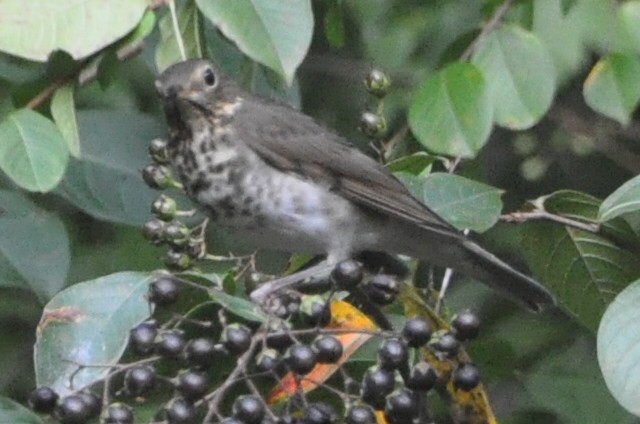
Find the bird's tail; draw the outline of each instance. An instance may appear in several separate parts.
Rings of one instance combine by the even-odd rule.
[[[478,279],[490,287],[511,299],[535,312],[539,312],[547,306],[555,304],[555,300],[551,293],[541,284],[532,278],[522,273],[469,239],[463,241],[461,246],[465,251],[465,255],[468,259],[467,266],[460,269],[462,273]]]

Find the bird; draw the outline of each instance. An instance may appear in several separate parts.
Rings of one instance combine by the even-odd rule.
[[[410,256],[437,266],[447,267],[480,281],[519,304],[536,312],[556,303],[552,294],[540,283],[504,262],[447,222],[427,206],[412,196],[402,183],[381,164],[352,145],[344,138],[300,111],[282,102],[254,94],[244,89],[210,60],[190,59],[172,65],[161,73],[155,83],[168,125],[168,151],[171,164],[187,194],[214,223],[228,229],[256,247],[295,253],[327,255],[321,263],[275,284],[260,287],[249,295],[255,302],[263,302],[275,291],[320,271],[325,272],[341,261],[351,258],[363,251],[378,251]]]

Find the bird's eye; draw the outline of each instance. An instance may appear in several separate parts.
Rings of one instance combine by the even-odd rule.
[[[209,86],[214,86],[216,82],[216,78],[214,73],[212,69],[211,68],[207,68],[204,72],[203,77],[204,75],[204,82]]]

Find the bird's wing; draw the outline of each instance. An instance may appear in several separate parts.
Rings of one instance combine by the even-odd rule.
[[[336,192],[357,203],[401,219],[449,236],[459,236],[460,232],[423,204],[414,198],[402,184],[386,168],[351,145],[342,138],[319,124],[309,117],[296,110],[284,105],[275,105],[262,100],[253,98],[243,104],[237,112],[235,129],[239,137],[264,160],[273,166],[286,171],[297,173],[327,184]]]

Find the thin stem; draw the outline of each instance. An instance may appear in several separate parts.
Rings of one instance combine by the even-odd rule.
[[[589,223],[575,220],[558,215],[553,214],[543,210],[535,210],[530,212],[512,212],[512,213],[500,216],[500,220],[507,222],[511,222],[520,223],[532,220],[546,220],[562,224],[574,228],[596,234],[599,232],[599,225],[594,223]]]
[[[170,0],[168,4],[170,9],[172,23],[174,34],[182,60],[187,60],[186,52],[180,31],[176,9],[174,0]]]

